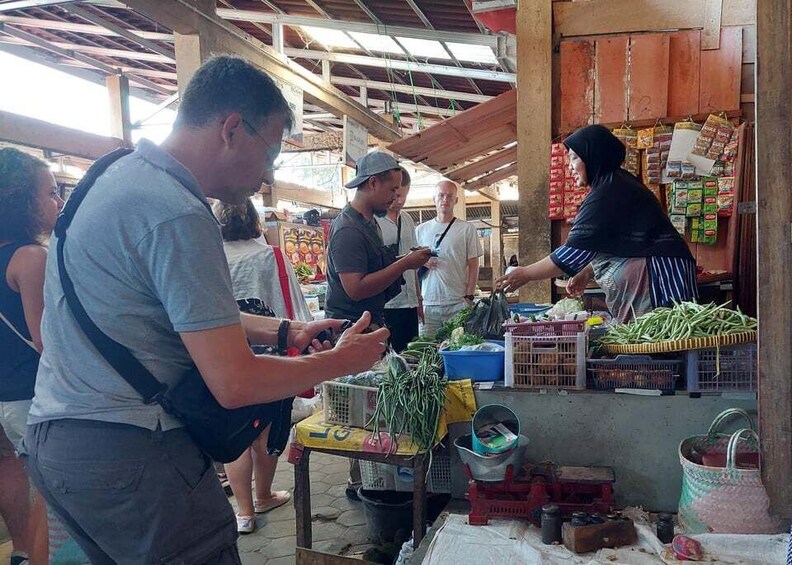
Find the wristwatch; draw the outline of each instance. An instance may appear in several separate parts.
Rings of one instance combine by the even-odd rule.
[[[289,329],[291,322],[287,319],[282,319],[279,326],[277,334],[278,342],[278,351],[280,355],[286,355],[288,348],[288,335]]]
[[[467,300],[473,301],[474,299],[474,295],[470,294],[468,295],[464,295],[463,298]]]

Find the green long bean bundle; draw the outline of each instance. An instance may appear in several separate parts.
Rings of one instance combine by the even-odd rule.
[[[391,439],[391,450],[396,448],[395,440],[399,435],[408,434],[420,453],[429,450],[433,447],[439,418],[445,404],[445,387],[448,381],[441,375],[442,360],[436,349],[430,348],[424,351],[415,370],[410,370],[400,356],[392,354],[389,359],[387,372],[381,382],[378,390],[376,410],[372,418],[374,434],[379,437],[380,432],[387,431]]]
[[[601,342],[607,345],[626,345],[652,343],[727,335],[757,330],[757,320],[742,313],[739,309],[733,310],[726,307],[727,303],[720,305],[712,304],[702,305],[691,302],[682,302],[670,307],[658,308],[637,318],[631,323],[617,325],[611,328]]]

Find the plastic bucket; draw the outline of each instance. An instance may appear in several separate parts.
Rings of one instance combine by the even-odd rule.
[[[380,545],[394,541],[397,530],[404,529],[408,532],[412,531],[412,504],[413,494],[409,492],[383,491],[372,491],[359,488],[358,495],[362,503],[370,540]]]
[[[520,424],[518,418],[512,410],[505,406],[497,404],[491,404],[480,408],[475,414],[472,421],[472,435],[471,440],[473,451],[480,454],[503,453],[512,449],[517,446],[520,434]],[[496,447],[486,444],[479,439],[479,432],[494,424],[503,424],[507,429],[513,433],[515,437],[512,441],[508,441],[501,445]]]
[[[455,380],[470,379],[474,382],[496,381],[504,379],[504,367],[505,351],[439,351],[444,361],[445,374],[448,380]],[[488,340],[489,342],[504,346],[504,341]]]

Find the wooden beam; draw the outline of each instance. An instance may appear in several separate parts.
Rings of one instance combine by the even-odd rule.
[[[464,182],[494,170],[502,166],[513,162],[517,160],[517,145],[508,149],[505,149],[474,162],[445,173],[447,177],[457,182]]]
[[[486,187],[478,188],[475,190],[480,194],[484,196],[489,199],[495,203],[499,202],[499,198],[500,198],[498,190],[495,187],[490,186]]]
[[[758,394],[763,480],[774,513],[785,518],[792,516],[792,424],[792,329],[787,316],[778,314],[788,311],[787,297],[792,293],[792,247],[791,243],[792,195],[789,188],[792,183],[792,129],[789,118],[792,113],[792,37],[792,0],[762,0],[757,3],[756,145],[757,151],[757,279],[762,281],[758,294],[759,340],[758,345],[759,389]]]
[[[274,205],[277,205],[277,200],[282,200],[298,202],[303,204],[312,205],[328,208],[342,209],[347,200],[344,193],[340,190],[319,190],[310,188],[292,183],[281,181],[276,181],[275,186],[268,192],[265,188],[262,193],[271,193]]]
[[[466,190],[477,190],[481,188],[488,187],[500,181],[517,174],[519,168],[518,163],[514,163],[483,176],[476,180],[463,185]]]
[[[706,22],[707,2],[699,0],[631,0],[627,3],[623,0],[591,0],[583,2],[554,2],[555,32],[564,38],[613,34],[705,28]],[[721,26],[732,26],[755,25],[757,0],[723,0]]]
[[[553,0],[521,0],[517,10],[517,60],[522,61],[532,61],[530,65],[518,65],[517,89],[520,94],[517,101],[518,175],[519,263],[526,266],[547,256],[551,250],[550,223],[547,219],[547,210],[552,130],[551,112],[552,106],[552,92]],[[520,301],[542,303],[550,300],[550,283],[546,282],[539,284],[527,284],[520,291]]]
[[[127,77],[123,75],[111,75],[106,78],[106,84],[110,101],[110,115],[111,137],[122,139],[126,145],[132,145],[132,130],[130,118],[129,97],[129,81]]]
[[[0,110],[0,140],[52,151],[58,153],[83,157],[94,160],[111,151],[125,145],[121,139],[93,134],[75,129],[57,125],[44,121]]]
[[[420,208],[435,208],[435,204],[433,198],[408,198],[405,207],[408,210]],[[475,193],[471,195],[466,195],[465,202],[466,206],[491,204],[491,200],[479,193]]]
[[[721,23],[723,4],[723,0],[706,0],[705,9],[705,15],[703,32],[701,38],[701,49],[708,50],[718,49],[720,45],[720,39]]]
[[[213,52],[234,53],[247,59],[278,79],[302,89],[306,102],[317,105],[332,112],[339,117],[346,115],[362,124],[373,136],[386,141],[393,141],[401,138],[401,131],[333,86],[324,84],[321,78],[302,67],[290,61],[283,55],[215,15],[202,13],[187,0],[171,0],[167,2],[156,0],[123,0],[124,4],[180,34],[197,35],[212,46]]]

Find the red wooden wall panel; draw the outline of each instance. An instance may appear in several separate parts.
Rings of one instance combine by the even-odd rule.
[[[629,97],[628,120],[640,120],[660,118],[667,116],[669,80],[669,34],[645,34],[631,36],[630,41],[629,76]]]
[[[594,85],[595,41],[569,41],[561,43],[560,50],[560,85],[561,105],[560,126],[561,132],[568,132],[585,125],[592,123],[594,114]]]
[[[629,37],[619,37],[615,38],[598,40],[596,47],[596,70],[597,74],[595,92],[595,122],[600,123],[619,122],[628,120],[626,104],[627,74],[627,53]]]
[[[695,30],[670,34],[669,76],[668,95],[668,116],[684,116],[697,114],[699,106],[701,41],[701,30]]]
[[[740,109],[740,99],[742,52],[742,42],[743,32],[741,27],[721,27],[720,48],[716,50],[701,50],[699,113],[736,110]]]

